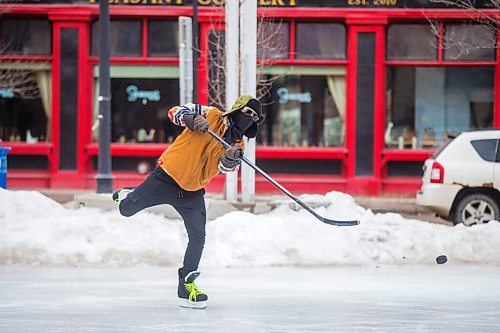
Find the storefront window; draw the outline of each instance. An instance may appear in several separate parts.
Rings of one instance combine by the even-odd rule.
[[[26,64],[18,63],[14,64],[2,63],[0,66],[0,78],[2,78],[2,83],[0,86],[0,141],[23,142],[32,143],[50,141],[51,114],[51,101],[52,97],[51,80],[51,73],[48,69],[49,66],[45,64]]]
[[[296,59],[346,59],[346,30],[344,25],[335,23],[296,23]]]
[[[168,118],[167,113],[170,108],[179,104],[179,89],[178,68],[165,66],[111,66],[111,96],[112,143],[171,143],[184,128],[174,125]],[[94,69],[95,77],[95,96],[98,96],[99,87],[98,80],[98,66]],[[97,119],[98,109],[97,97],[94,97],[94,119]],[[98,127],[93,126],[93,139],[95,143],[98,139]]]
[[[109,47],[111,56],[141,56],[142,52],[142,22],[138,20],[111,20],[109,28]],[[97,56],[99,52],[99,21],[97,20],[91,23],[91,53],[93,56]]]
[[[387,58],[390,60],[437,60],[438,48],[437,38],[436,33],[432,30],[431,23],[425,24],[393,24],[389,26],[387,33]]]
[[[444,59],[451,61],[495,61],[495,50],[496,40],[495,27],[487,25],[469,24],[446,24],[444,27]]]
[[[8,18],[1,19],[1,36],[0,53],[12,55],[50,55],[52,52],[52,44],[51,40],[52,34],[51,25],[50,21],[43,19],[30,19]]]
[[[178,21],[156,20],[150,20],[148,23],[148,56],[153,57],[178,57]]]
[[[257,35],[257,59],[288,59],[290,54],[289,45],[289,23],[285,22],[277,22],[259,21]]]
[[[175,137],[180,133],[181,128],[171,123],[167,115],[168,110],[173,106],[178,105],[178,94],[172,94],[172,92],[177,92],[179,88],[178,80],[172,79],[134,79],[118,78],[111,80],[111,92],[113,97],[111,105],[112,113],[112,141],[123,143],[161,143],[172,142]]]
[[[385,141],[386,147],[399,148],[430,148],[438,146],[445,141],[448,135],[456,135],[465,130],[493,127],[493,101],[494,71],[493,67],[393,67],[388,69],[387,76],[387,105]]]
[[[309,69],[310,73],[280,75],[272,84],[270,92],[262,101],[266,118],[260,129],[257,143],[261,145],[286,146],[325,146],[332,147],[344,145],[345,120],[345,105],[346,101],[345,86],[345,73],[344,68],[338,68],[338,70],[329,74],[326,69]]]

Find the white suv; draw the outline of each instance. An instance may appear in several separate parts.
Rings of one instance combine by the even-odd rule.
[[[462,223],[466,225],[480,224],[492,220],[500,220],[500,130],[481,130],[462,133],[435,152],[432,157],[426,160],[424,166],[423,185],[417,193],[417,204],[427,208],[444,218],[450,220],[455,224]]]

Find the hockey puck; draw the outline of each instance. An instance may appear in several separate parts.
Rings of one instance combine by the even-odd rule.
[[[436,263],[439,264],[443,264],[447,262],[447,257],[445,255],[441,255],[437,257],[436,258]]]

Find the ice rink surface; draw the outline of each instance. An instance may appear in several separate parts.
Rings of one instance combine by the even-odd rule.
[[[176,290],[177,286],[176,269],[172,267],[96,268],[63,268],[0,266],[0,332],[247,332],[500,332],[500,267],[485,265],[470,266],[449,264],[432,266],[396,266],[330,267],[324,268],[304,267],[296,268],[290,267],[211,269],[204,270],[198,281],[199,287],[209,295],[209,304],[206,310],[183,309],[177,306]]]

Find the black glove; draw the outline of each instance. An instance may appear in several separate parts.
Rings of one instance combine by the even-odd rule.
[[[205,132],[209,129],[209,124],[207,120],[203,117],[195,113],[186,113],[184,116],[184,120],[186,124],[186,126],[192,131],[196,131]]]
[[[228,149],[226,151],[222,157],[221,160],[222,165],[226,168],[230,169],[234,168],[240,164],[241,162],[241,158],[243,155],[243,149],[241,145],[239,144],[235,144],[235,145]]]

